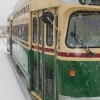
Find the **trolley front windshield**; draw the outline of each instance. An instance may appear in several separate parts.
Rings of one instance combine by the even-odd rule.
[[[70,18],[69,23],[68,29],[66,37],[66,41],[65,41],[67,46],[70,47],[83,47],[81,44],[81,43],[76,42],[81,40],[83,44],[84,43],[87,47],[100,47],[100,12],[94,11],[90,11],[86,12],[82,11],[83,12],[76,12],[72,14]],[[79,38],[73,37],[74,36],[77,35],[78,37]],[[74,33],[73,34],[73,36],[70,34]],[[77,40],[78,39],[80,40]]]

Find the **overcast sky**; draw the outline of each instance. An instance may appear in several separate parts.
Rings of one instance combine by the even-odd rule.
[[[6,25],[7,19],[7,18],[11,12],[12,12],[15,5],[18,0],[0,0],[0,25]]]

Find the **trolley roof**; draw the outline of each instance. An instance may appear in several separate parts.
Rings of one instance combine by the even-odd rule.
[[[30,1],[28,0],[19,0],[16,4],[14,8],[14,10],[18,8],[22,5]]]

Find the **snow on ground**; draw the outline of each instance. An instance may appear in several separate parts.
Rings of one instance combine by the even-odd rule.
[[[24,95],[17,80],[15,75],[12,69],[8,59],[6,56],[6,52],[7,54],[6,50],[6,46],[4,42],[6,40],[2,41],[1,37],[0,39],[0,100],[26,100]]]

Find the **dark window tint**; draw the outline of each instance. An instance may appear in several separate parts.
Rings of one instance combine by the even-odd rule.
[[[42,21],[41,17],[40,16],[39,21],[39,42],[41,45],[42,37],[42,29],[43,31],[42,24],[43,26]]]
[[[21,36],[21,23],[19,26],[19,39]]]
[[[29,5],[27,5],[26,8],[26,14],[29,10]]]
[[[20,25],[22,24],[13,26],[13,30],[11,31],[13,31],[13,35],[22,39],[26,41],[28,41],[28,35],[29,27],[28,23],[26,24],[24,24]]]
[[[48,68],[46,71],[46,77],[47,89],[46,87],[47,91],[47,94],[50,96],[54,95],[53,94],[53,69],[52,68]]]
[[[14,26],[13,35],[17,37],[17,26],[16,25]]]
[[[15,26],[15,32],[14,34],[17,38],[17,26]]]
[[[34,61],[33,68],[33,85],[34,91],[37,86],[37,65]]]
[[[16,28],[17,33],[17,37],[19,37],[19,25],[16,26],[17,30]]]
[[[24,40],[27,41],[28,41],[28,32],[29,26],[30,25],[26,24],[24,26]]]
[[[33,19],[33,42],[36,43],[37,41],[37,18],[35,16]]]
[[[15,26],[13,26],[13,34],[15,37]]]
[[[25,6],[23,9],[23,13],[25,13]]]
[[[41,92],[42,90],[42,65],[40,63],[39,70],[39,88]]]
[[[53,44],[53,25],[51,24],[47,24],[46,27],[46,42],[48,46],[52,46]]]
[[[22,24],[21,29],[21,34],[20,38],[23,39],[24,37],[24,32],[25,34],[24,29],[24,24]]]

